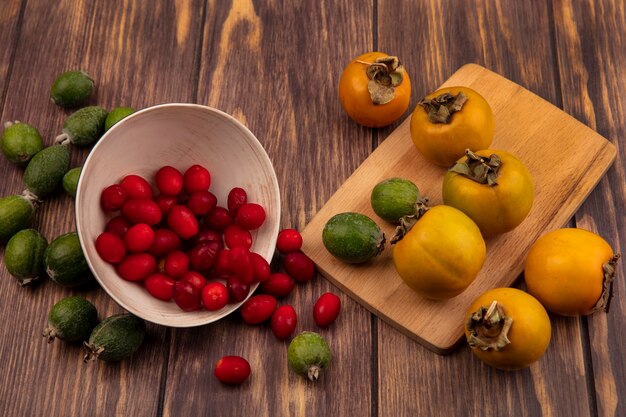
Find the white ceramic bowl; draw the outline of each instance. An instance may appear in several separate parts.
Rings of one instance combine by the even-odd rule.
[[[114,215],[106,215],[100,208],[100,193],[107,186],[117,182],[127,174],[138,174],[151,181],[158,168],[167,165],[174,166],[182,172],[195,163],[204,166],[211,172],[211,191],[218,197],[218,204],[225,207],[228,191],[234,187],[243,187],[248,193],[248,201],[259,203],[265,208],[267,217],[262,227],[253,233],[254,243],[251,249],[270,261],[274,251],[280,220],[280,197],[278,185],[271,161],[260,143],[245,126],[228,114],[209,107],[193,104],[163,104],[141,110],[122,120],[108,131],[93,148],[82,169],[76,197],[76,219],[78,235],[87,261],[95,277],[107,293],[126,310],[150,322],[171,327],[191,327],[213,322],[236,310],[242,304],[229,304],[221,310],[212,312],[203,309],[193,312],[183,312],[173,301],[165,302],[152,297],[140,283],[126,281],[117,275],[114,267],[101,259],[95,248],[95,240],[104,229],[106,222]],[[257,287],[252,286],[250,295]]]

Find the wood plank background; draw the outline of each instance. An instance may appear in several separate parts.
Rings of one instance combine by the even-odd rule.
[[[568,112],[612,141],[620,152],[612,168],[573,219],[573,225],[598,231],[619,252],[626,247],[625,205],[626,117],[624,98],[626,53],[625,5],[623,0],[552,0],[525,2],[501,0],[394,2],[387,0],[300,2],[233,0],[132,1],[4,0],[0,9],[0,121],[19,119],[36,125],[50,145],[67,113],[48,102],[48,89],[56,74],[70,68],[84,68],[97,79],[97,93],[91,101],[109,108],[123,104],[139,108],[175,100],[212,105],[233,114],[255,133],[273,160],[283,196],[281,226],[303,228],[345,179],[398,124],[377,131],[356,125],[342,112],[335,88],[343,66],[353,57],[368,50],[380,50],[399,55],[410,74],[413,87],[411,106],[465,63],[476,62],[515,81]],[[39,335],[50,307],[63,296],[79,293],[95,303],[102,317],[122,310],[100,289],[65,290],[48,281],[32,289],[23,288],[0,266],[0,360],[0,415],[10,417],[41,415],[152,416],[255,414],[261,416],[471,416],[626,416],[626,384],[624,266],[621,262],[610,313],[580,319],[552,316],[553,340],[544,358],[526,370],[510,373],[493,370],[475,359],[464,345],[445,358],[432,353],[385,324],[342,293],[343,310],[337,324],[323,331],[335,355],[330,371],[315,385],[295,376],[286,366],[286,343],[276,341],[267,326],[247,327],[236,314],[215,324],[196,329],[175,330],[149,325],[147,342],[131,360],[117,364],[81,364],[80,347],[57,342],[48,346]],[[35,225],[49,240],[74,228],[73,201],[60,194],[41,205]],[[214,362],[224,354],[246,355],[254,369],[250,381],[239,387],[224,387],[211,375]],[[315,328],[310,312],[313,301],[324,291],[340,292],[320,276],[310,284],[299,286],[283,303],[293,304],[299,314],[298,331]],[[2,158],[0,162],[0,196],[22,192],[21,171]],[[72,164],[80,165],[89,151],[72,148]]]

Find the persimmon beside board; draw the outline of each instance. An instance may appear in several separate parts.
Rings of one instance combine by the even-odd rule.
[[[522,224],[509,233],[486,240],[487,256],[484,266],[475,280],[461,295],[447,301],[432,301],[421,297],[404,284],[393,265],[390,247],[372,261],[359,265],[346,264],[332,257],[322,245],[322,231],[325,224],[334,214],[350,211],[366,214],[376,221],[389,238],[395,228],[376,216],[370,205],[370,192],[378,182],[391,177],[402,177],[412,180],[433,205],[442,204],[441,189],[445,169],[433,165],[420,155],[411,141],[408,118],[365,160],[325,204],[303,231],[304,242],[303,251],[314,260],[323,275],[379,317],[433,351],[442,354],[450,352],[463,335],[465,311],[474,299],[488,289],[511,285],[520,276],[528,249],[538,237],[567,223],[611,165],[617,154],[614,145],[594,131],[546,101],[518,85],[478,65],[469,64],[460,68],[442,86],[468,86],[482,94],[491,105],[495,118],[495,136],[491,148],[506,150],[518,156],[528,167],[535,185],[535,200],[531,211]]]

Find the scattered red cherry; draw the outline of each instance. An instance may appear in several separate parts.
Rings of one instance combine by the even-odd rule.
[[[247,230],[251,230],[258,229],[264,223],[266,216],[265,211],[261,205],[254,203],[247,203],[240,206],[237,212],[235,219],[236,223],[243,228]]]
[[[229,254],[230,251],[228,249],[224,249],[219,253],[215,264],[214,265],[213,270],[216,276],[222,278],[232,274],[232,271],[230,267]]]
[[[134,224],[141,223],[145,223],[152,226],[157,224],[161,221],[162,217],[161,211],[158,205],[153,201],[148,199],[134,198],[125,202],[122,208],[122,213],[128,221]]]
[[[251,284],[254,280],[254,268],[250,251],[246,248],[242,247],[236,247],[229,250],[229,266],[233,273],[245,284]]]
[[[273,296],[279,298],[285,297],[290,294],[294,287],[294,282],[292,278],[288,275],[284,273],[272,273],[269,278],[265,281],[261,283],[261,290],[265,293]]]
[[[277,238],[276,247],[279,252],[284,255],[294,252],[300,251],[303,241],[302,236],[297,230],[293,229],[285,229],[280,231]]]
[[[176,205],[171,210],[167,218],[167,225],[183,239],[190,239],[198,233],[199,227],[198,222],[195,216],[186,206],[180,205]]]
[[[205,216],[204,220],[208,227],[212,229],[221,231],[225,229],[229,225],[233,223],[233,220],[227,209],[221,206],[217,206],[210,212]]]
[[[313,314],[315,323],[321,327],[326,327],[334,322],[340,313],[341,303],[340,298],[336,295],[328,292],[321,295],[314,305]]]
[[[176,304],[184,311],[194,311],[201,308],[200,294],[200,290],[189,282],[180,280],[174,284],[173,298]]]
[[[247,203],[247,194],[244,189],[239,187],[234,187],[236,188],[231,189],[228,195],[227,200],[227,207],[229,212],[234,216],[241,205]]]
[[[120,215],[110,219],[107,223],[105,227],[105,231],[110,232],[115,234],[121,238],[125,235],[128,230],[132,225],[125,217]]]
[[[151,255],[158,257],[164,256],[180,247],[180,239],[177,234],[172,231],[168,229],[162,228],[164,229],[157,229],[155,232],[154,240],[151,246],[148,251]]]
[[[102,259],[106,262],[113,264],[118,263],[123,260],[126,254],[126,248],[121,238],[117,235],[111,232],[104,232],[97,237],[95,244],[96,250]]]
[[[183,276],[189,269],[190,258],[183,252],[179,250],[174,250],[167,255],[164,262],[164,272],[169,276],[175,278],[179,278]]]
[[[223,242],[222,235],[218,232],[214,230],[208,229],[200,230],[197,236],[193,239],[194,244],[198,244],[203,242],[207,242],[214,241],[221,243]]]
[[[249,285],[245,284],[236,276],[233,275],[226,278],[227,284],[226,284],[229,296],[229,302],[240,302],[244,300],[248,295],[250,290]]]
[[[241,307],[240,312],[245,323],[252,325],[261,323],[269,319],[276,309],[277,303],[276,299],[269,295],[256,295],[249,298]]]
[[[187,207],[196,215],[206,215],[216,207],[217,203],[217,199],[214,194],[205,190],[200,191],[196,191],[192,193],[186,203]]]
[[[180,279],[180,281],[185,281],[190,283],[199,290],[202,290],[207,284],[207,280],[200,273],[193,271],[187,271]]]
[[[221,243],[214,241],[202,242],[198,244],[189,252],[189,256],[192,268],[197,271],[204,271],[209,269],[216,263],[221,247]]]
[[[230,224],[224,231],[224,239],[226,246],[230,249],[237,247],[245,247],[246,249],[250,249],[252,245],[252,237],[250,232],[242,228],[236,224]]]
[[[152,199],[154,194],[150,185],[144,178],[137,175],[128,175],[124,177],[120,183],[120,185],[126,192],[129,198]]]
[[[168,301],[172,299],[174,290],[174,285],[176,281],[172,278],[164,274],[160,273],[156,273],[151,275],[145,279],[144,284],[147,290],[150,294],[156,298],[164,301]]]
[[[302,252],[294,252],[286,255],[283,261],[283,266],[287,273],[297,281],[300,282],[306,282],[311,280],[315,275],[315,266],[312,260]]]
[[[297,323],[297,315],[294,309],[291,305],[282,305],[273,313],[271,321],[271,329],[274,335],[280,340],[284,340],[290,337],[295,330]]]
[[[106,212],[111,212],[115,211],[120,210],[127,199],[128,196],[126,190],[119,185],[115,184],[107,187],[101,192],[100,203],[102,209]]]
[[[131,227],[124,236],[124,243],[128,252],[138,253],[147,251],[153,244],[155,237],[155,232],[150,226],[144,223],[140,223]]]
[[[118,274],[124,279],[130,281],[142,281],[152,274],[156,268],[156,261],[154,257],[148,254],[142,253],[137,254],[131,254],[127,256],[121,261],[117,267]]]
[[[243,383],[249,376],[251,372],[250,366],[247,360],[238,356],[224,356],[216,362],[214,374],[219,381],[226,384],[237,385]]]
[[[155,181],[158,188],[162,195],[171,196],[176,196],[181,193],[183,186],[183,175],[176,168],[169,166],[165,166],[158,170],[155,176]]]
[[[205,168],[199,165],[193,165],[184,173],[183,180],[184,189],[189,195],[196,191],[206,191],[209,189],[211,182],[211,177],[209,171]]]
[[[202,302],[206,309],[210,311],[216,311],[221,309],[227,305],[229,296],[228,291],[225,285],[219,282],[210,282],[203,287],[201,291],[201,296]]]
[[[260,255],[256,253],[252,252],[250,253],[253,267],[254,275],[254,281],[259,282],[265,282],[271,276],[271,271],[269,263]]]

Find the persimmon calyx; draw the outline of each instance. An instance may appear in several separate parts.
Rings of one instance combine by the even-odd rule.
[[[387,56],[378,58],[373,63],[358,60],[357,62],[367,65],[366,73],[370,81],[368,83],[368,89],[372,101],[374,105],[380,105],[388,103],[395,97],[395,87],[399,86],[403,81],[403,73],[404,69],[399,60],[396,56]]]
[[[490,186],[494,186],[497,185],[497,178],[502,162],[499,156],[495,154],[492,154],[488,157],[483,157],[476,154],[467,148],[465,152],[467,158],[463,161],[455,163],[449,170],[481,184],[486,184]]]
[[[427,204],[428,202],[428,197],[424,197],[419,199],[415,204],[415,213],[410,215],[404,216],[400,219],[400,223],[396,228],[394,234],[390,239],[390,243],[394,244],[401,240],[411,229],[423,215],[427,212],[429,208]]]
[[[452,95],[451,93],[443,93],[431,99],[424,98],[417,104],[423,107],[428,114],[428,120],[432,123],[440,123],[447,124],[451,123],[452,115],[456,112],[460,111],[465,103],[468,99],[466,95],[462,92],[460,92],[456,95]]]
[[[608,313],[610,302],[613,296],[613,282],[615,278],[616,272],[616,266],[617,262],[622,255],[618,253],[612,257],[609,261],[603,264],[604,279],[603,284],[603,290],[601,295],[598,301],[589,314],[591,314],[601,310],[603,310]]]
[[[503,307],[495,299],[488,308],[481,306],[477,311],[472,313],[466,324],[466,328],[469,333],[467,340],[470,347],[485,350],[491,349],[498,351],[511,343],[508,337],[508,333],[513,322],[512,318],[505,315]]]

